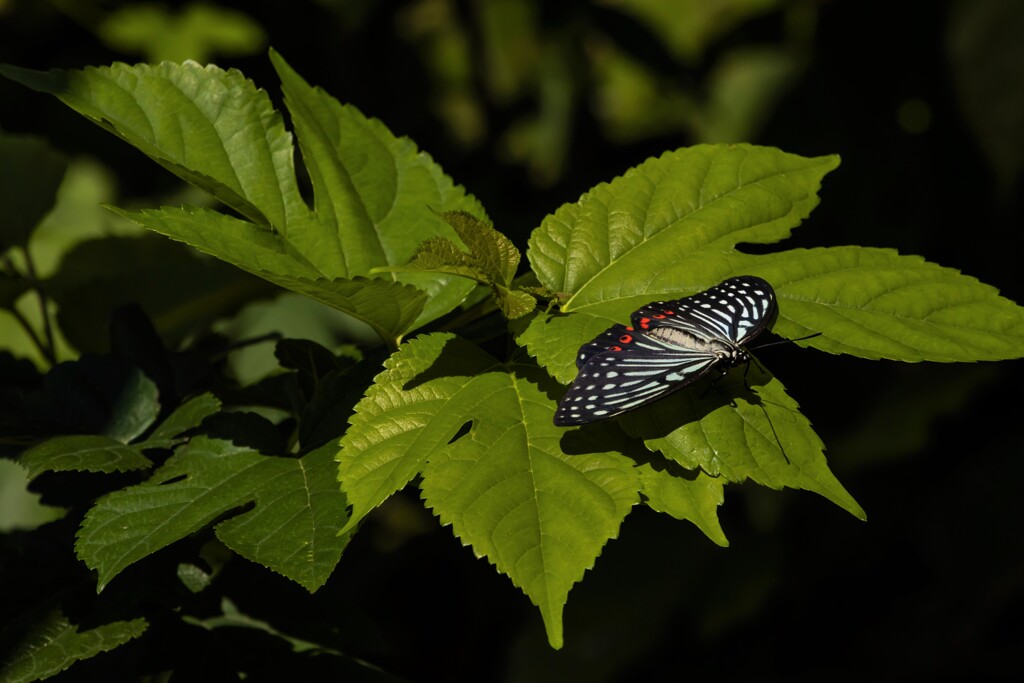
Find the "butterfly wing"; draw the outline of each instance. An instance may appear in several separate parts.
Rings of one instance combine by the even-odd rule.
[[[718,358],[711,353],[679,347],[661,339],[617,324],[582,348],[578,360],[580,367],[577,377],[560,403],[554,418],[555,424],[561,426],[580,425],[614,416],[654,401],[700,378],[714,366]]]
[[[714,287],[691,296],[668,302],[654,302],[639,309],[631,315],[634,328],[641,330],[650,330],[659,327],[671,327],[682,330],[701,338],[724,338],[738,345],[743,345],[755,337],[771,323],[777,312],[777,300],[774,290],[768,282],[755,276],[740,276],[726,280]]]
[[[632,326],[616,324],[581,348],[577,357],[578,375],[560,403],[554,419],[556,425],[579,425],[611,417],[654,401],[701,378],[723,359],[706,348],[713,342],[720,341],[733,346],[741,346],[756,336],[769,325],[777,312],[776,296],[770,284],[761,278],[750,276],[738,276],[692,296],[666,302],[652,302],[631,314]],[[653,333],[662,326],[685,332],[686,336]]]

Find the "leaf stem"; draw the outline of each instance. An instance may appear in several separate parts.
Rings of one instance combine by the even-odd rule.
[[[40,345],[40,350],[48,361],[52,364],[56,363],[55,343],[51,318],[48,310],[47,297],[39,283],[36,269],[27,244],[21,247],[24,257],[28,280],[38,299],[46,343],[44,347]]]
[[[8,309],[43,357],[52,365],[56,363],[55,348],[50,320],[47,313],[46,298],[45,294],[38,285],[35,268],[28,251],[27,246],[22,248],[26,265],[26,272],[22,272],[11,259],[10,254],[4,255],[2,261],[3,268],[11,275],[29,282],[39,299],[47,342],[42,339],[26,317],[13,305]]]

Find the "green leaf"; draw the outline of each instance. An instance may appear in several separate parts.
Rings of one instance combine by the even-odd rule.
[[[485,213],[477,200],[453,184],[429,155],[418,150],[409,139],[396,137],[378,120],[367,118],[352,105],[345,105],[304,81],[273,49],[269,55],[281,80],[285,98],[314,189],[314,206],[318,221],[315,229],[290,230],[288,239],[327,276],[346,277],[368,274],[372,268],[405,264],[422,241],[434,236],[454,237],[456,233],[431,210],[445,211],[462,210],[481,216]],[[455,308],[473,287],[471,282],[432,273],[391,274],[391,278],[426,291],[431,296],[417,324],[421,324]]]
[[[189,244],[204,252],[226,261],[288,289],[306,295],[367,323],[385,340],[396,340],[414,326],[421,316],[428,295],[410,286],[379,279],[353,278],[328,280],[287,242],[251,223],[205,209],[164,207],[159,210],[148,210],[136,213],[116,210],[120,214],[147,228]]]
[[[631,460],[617,453],[603,452],[568,455],[559,447],[564,431],[553,426],[554,403],[544,391],[549,380],[533,366],[499,364],[473,345],[449,334],[435,334],[409,341],[385,363],[386,368],[357,407],[339,453],[339,478],[354,508],[347,529],[419,473],[425,501],[455,534],[512,579],[540,609],[552,646],[562,646],[561,612],[571,586],[580,579],[636,501],[639,482]]]
[[[504,314],[511,320],[529,314],[535,307],[536,301],[532,295],[526,291],[510,289],[521,255],[509,239],[489,225],[464,211],[442,213],[443,219],[454,228],[462,242],[470,248],[468,254],[447,238],[433,237],[421,243],[410,262],[402,266],[378,268],[373,272],[427,272],[446,273],[470,279],[490,287],[496,301]]]
[[[790,251],[754,257],[750,272],[766,278],[773,284],[779,297],[779,318],[774,331],[793,338],[820,331],[823,335],[808,341],[809,345],[833,353],[847,353],[861,358],[945,362],[1012,359],[1024,356],[1024,308],[999,295],[998,290],[956,270],[925,261],[921,256],[900,255],[893,250],[851,246]]]
[[[55,95],[67,105],[119,137],[183,179],[203,189],[251,221],[265,228],[285,229],[290,215],[307,211],[298,192],[293,161],[291,135],[285,130],[281,116],[275,112],[265,91],[259,90],[237,70],[225,71],[214,65],[204,67],[192,61],[181,64],[166,62],[154,66],[117,64],[110,67],[91,67],[81,70],[39,72],[6,65],[0,67],[0,73],[34,90]]]
[[[821,178],[838,164],[837,157],[803,158],[774,149],[744,145],[702,145],[673,151],[647,161],[609,183],[598,185],[575,203],[565,205],[544,220],[530,238],[527,256],[543,287],[568,294],[560,309],[575,316],[535,316],[518,339],[558,379],[567,383],[575,374],[576,349],[614,323],[626,320],[631,312],[655,299],[674,299],[706,289],[733,275],[742,274],[755,257],[734,250],[738,243],[770,243],[783,239],[816,207]]]
[[[147,439],[139,444],[139,448],[169,448],[177,443],[177,437],[184,432],[199,426],[205,418],[217,413],[221,406],[220,401],[210,393],[205,393],[189,400],[181,405],[157,427]]]
[[[786,238],[817,204],[821,177],[838,165],[838,157],[803,158],[774,149],[744,145],[702,145],[666,153],[631,169],[610,183],[598,185],[574,203],[565,205],[545,219],[529,240],[528,257],[541,283],[552,290],[572,294],[562,307],[565,312],[582,310],[601,302],[626,315],[648,301],[649,292],[675,291],[679,287],[714,285],[733,271],[729,260],[739,254],[732,249],[739,243],[770,243]]]
[[[266,39],[265,33],[257,21],[243,12],[201,3],[190,3],[171,13],[166,6],[154,3],[141,3],[124,6],[112,12],[99,24],[97,33],[105,43],[119,52],[143,53],[150,62],[194,60],[205,64],[213,52],[225,55],[247,55],[259,52]]]
[[[520,259],[519,251],[509,239],[490,225],[465,211],[446,211],[440,215],[455,230],[463,244],[468,247],[471,258],[488,277],[490,282],[509,286],[515,276]]]
[[[537,302],[533,295],[525,291],[513,290],[498,287],[494,289],[495,297],[504,315],[510,320],[525,316],[532,312],[536,307]]]
[[[14,136],[0,132],[0,207],[3,213],[3,219],[0,223],[0,254],[13,245],[25,246],[33,229],[54,206],[58,189],[66,172],[68,163],[65,157],[54,150],[43,140],[28,136]]]
[[[528,256],[543,286],[568,294],[560,309],[575,315],[537,315],[518,327],[517,339],[560,381],[567,383],[576,375],[575,356],[579,347],[651,300],[679,298],[704,290],[733,275],[756,274],[771,282],[779,295],[778,332],[791,338],[822,331],[823,335],[803,343],[835,353],[847,353],[874,359],[961,361],[1015,358],[1024,354],[1024,309],[999,296],[996,290],[959,273],[891,250],[851,247],[787,251],[755,255],[736,251],[738,243],[770,243],[785,238],[816,204],[821,178],[839,162],[835,157],[806,159],[772,149],[741,145],[700,146],[671,152],[642,164],[550,215],[531,237]]]
[[[385,126],[307,85],[276,53],[272,52],[314,188],[314,211],[305,204],[297,189],[291,137],[266,95],[238,72],[193,63],[127,66],[41,73],[9,66],[0,68],[3,74],[34,89],[56,95],[68,105],[135,146],[185,180],[203,188],[240,214],[244,220],[193,207],[122,215],[279,284],[292,287],[327,303],[342,303],[330,291],[313,293],[307,283],[358,282],[374,268],[406,263],[418,244],[429,237],[457,235],[430,207],[484,214],[478,202],[452,183],[432,159],[404,138],[396,138]],[[394,346],[403,334],[456,308],[474,285],[446,273],[392,273],[367,296],[374,299],[387,283],[393,287],[384,299],[399,299],[415,315],[395,330],[395,318],[376,319],[373,309],[344,310],[369,324]],[[384,311],[394,310],[386,301]]]
[[[627,432],[643,439],[647,446],[687,469],[699,468],[710,475],[738,483],[749,479],[775,489],[786,487],[811,491],[819,494],[861,519],[866,517],[864,511],[830,472],[823,453],[823,444],[779,380],[765,373],[752,364],[744,377],[737,371],[720,380],[704,396],[699,389],[678,392],[644,410],[624,414],[621,421]]]
[[[106,495],[87,513],[78,534],[76,548],[79,558],[99,573],[98,591],[125,567],[209,524],[240,506],[253,502],[256,506],[221,523],[215,528],[221,540],[239,554],[289,578],[313,592],[325,582],[337,562],[348,538],[338,537],[338,529],[344,517],[345,502],[334,481],[334,469],[331,458],[337,447],[331,445],[298,458],[270,457],[228,442],[199,436],[181,448],[145,483]]]
[[[655,467],[653,463],[645,463],[639,466],[642,490],[647,506],[656,511],[668,514],[677,519],[691,521],[714,542],[723,547],[728,546],[728,541],[720,525],[717,515],[717,509],[724,501],[724,478],[711,476],[702,471],[691,472],[683,471],[669,463],[659,462]]]
[[[13,309],[14,305],[24,292],[28,291],[30,286],[27,280],[0,272],[0,309]]]
[[[79,627],[70,623],[60,611],[55,610],[48,614],[31,628],[0,670],[0,679],[6,683],[26,683],[51,677],[66,669],[76,662],[113,649],[141,635],[149,626],[143,618],[108,623],[85,631],[79,631]]]
[[[27,470],[30,481],[44,472],[53,471],[83,471],[109,473],[123,472],[151,467],[153,463],[142,454],[140,447],[126,445],[120,441],[104,435],[56,436],[27,450],[19,457],[19,463]]]

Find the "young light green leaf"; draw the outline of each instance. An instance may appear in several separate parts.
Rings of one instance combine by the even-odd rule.
[[[488,277],[490,282],[509,286],[515,276],[520,259],[520,254],[510,239],[487,223],[464,211],[446,211],[440,215],[455,230],[462,242],[468,247],[471,258]]]
[[[819,494],[862,520],[866,514],[828,469],[821,441],[781,383],[752,364],[744,377],[737,371],[720,381],[703,396],[696,390],[678,392],[645,410],[625,414],[621,420],[626,431],[644,440],[646,445],[688,469],[698,469],[731,482],[742,482],[749,478],[760,484],[777,489],[785,487],[811,491]],[[753,394],[745,388],[746,382],[753,388]]]
[[[661,463],[656,467],[651,463],[643,463],[639,468],[643,494],[647,506],[656,511],[668,514],[677,519],[690,521],[714,542],[723,547],[728,546],[728,541],[720,525],[716,509],[724,503],[723,478],[711,476],[702,471],[686,472],[668,463]]]
[[[901,255],[893,250],[850,246],[789,251],[753,257],[750,272],[769,279],[779,296],[779,316],[775,332],[793,338],[816,332],[823,333],[808,343],[824,351],[849,354],[870,359],[949,362],[1011,359],[1024,356],[1024,308],[999,295],[998,290],[958,271],[925,261],[919,256]]]
[[[343,488],[354,504],[352,524],[420,472],[425,500],[455,534],[512,579],[540,609],[552,646],[562,646],[561,612],[571,586],[580,579],[636,501],[639,482],[631,460],[614,452],[566,455],[558,445],[565,431],[553,426],[554,403],[539,385],[550,382],[533,366],[503,366],[472,345],[449,334],[435,334],[409,341],[393,357],[357,409],[339,455],[339,470]]]
[[[348,540],[337,533],[344,516],[345,501],[334,482],[333,447],[320,449],[300,458],[272,457],[221,440],[199,437],[182,447],[144,483],[103,496],[86,515],[78,534],[76,549],[79,557],[99,574],[99,591],[125,567],[203,527],[238,507],[254,501],[256,507],[217,525],[218,537],[236,552],[291,579],[313,592],[327,580]]]
[[[421,271],[453,274],[489,286],[495,300],[507,318],[512,319],[524,316],[535,308],[537,302],[529,291],[510,288],[520,259],[520,254],[511,241],[492,227],[463,210],[443,213],[443,218],[455,229],[463,243],[470,247],[468,254],[449,239],[441,237],[431,238],[420,244],[409,263],[396,267],[378,268],[373,272],[417,272]]]
[[[502,287],[495,287],[493,291],[496,300],[506,318],[510,319],[515,319],[520,318],[529,314],[536,308],[537,302],[533,295],[527,292],[518,290],[513,290]]]
[[[76,435],[72,436],[56,436],[25,451],[19,458],[19,463],[27,470],[29,479],[34,479],[44,472],[69,471],[83,471],[109,473],[144,469],[152,466],[152,462],[142,454],[139,446],[127,445],[116,439],[103,435]]]
[[[113,649],[141,635],[146,631],[148,624],[143,618],[108,623],[83,631],[73,624],[58,610],[53,610],[31,628],[0,669],[0,679],[5,683],[27,683],[45,679],[64,671],[76,662]]]

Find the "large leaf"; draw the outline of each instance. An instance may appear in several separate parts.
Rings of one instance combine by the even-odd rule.
[[[404,264],[423,240],[435,236],[455,237],[454,232],[436,212],[463,210],[480,217],[485,215],[479,202],[450,180],[428,154],[422,152],[407,138],[394,136],[381,121],[366,117],[353,106],[343,105],[320,89],[307,84],[273,49],[270,56],[279,77],[313,187],[317,224],[306,224],[289,232],[289,240],[329,277],[349,277],[368,274],[373,267]],[[387,277],[416,286],[431,295],[418,324],[431,320],[459,305],[473,287],[472,283],[443,274],[421,273],[413,274],[392,274]]]
[[[0,679],[6,683],[24,683],[46,679],[66,669],[76,662],[113,649],[141,635],[149,626],[143,618],[112,622],[81,631],[59,611],[52,611],[32,627],[8,658],[0,671]]]
[[[357,408],[338,455],[341,484],[353,507],[349,528],[369,511],[420,473],[425,500],[457,536],[510,577],[540,609],[553,647],[562,646],[561,612],[571,586],[581,578],[637,499],[639,481],[631,460],[612,451],[566,455],[559,444],[565,431],[553,426],[554,403],[541,386],[550,383],[534,366],[501,365],[472,345],[450,334],[434,334],[408,342],[393,356]]]
[[[383,306],[385,319],[377,320],[372,309],[344,307],[353,297],[351,292],[342,298],[310,292],[308,283],[364,282],[375,299],[381,287],[362,280],[373,268],[405,263],[421,241],[434,236],[456,237],[435,211],[465,210],[483,216],[479,203],[454,184],[428,155],[417,150],[408,139],[395,137],[383,124],[305,84],[276,53],[272,53],[314,187],[314,210],[305,205],[297,186],[291,136],[266,95],[238,72],[194,63],[126,66],[40,73],[9,66],[0,68],[5,75],[39,91],[52,93],[77,111],[129,142],[182,178],[210,192],[244,218],[240,219],[193,207],[124,214],[143,225],[287,287],[289,277],[306,284],[298,289],[368,322],[392,345],[411,329],[452,310],[463,301],[473,284],[448,274],[428,273],[388,274],[382,282],[391,288],[416,313],[396,330],[388,305]]]
[[[340,557],[348,538],[337,535],[344,516],[345,502],[336,485],[332,457],[337,448],[332,444],[299,458],[267,456],[229,442],[200,436],[181,448],[145,483],[103,496],[86,515],[78,534],[76,547],[79,557],[99,573],[98,586],[100,590],[125,567],[200,529],[233,510],[252,501],[256,507],[223,521],[215,528],[220,539],[234,551],[297,582],[313,592],[325,582]]]
[[[110,67],[91,67],[81,70],[39,72],[5,65],[0,70],[3,74],[35,90],[57,96],[65,104],[121,138],[179,176],[205,190],[264,229],[285,227],[289,213],[304,211],[294,172],[291,137],[265,91],[259,90],[237,70],[224,70],[190,61],[179,65],[167,61],[157,65],[116,63]]]
[[[807,343],[822,350],[873,359],[950,362],[1011,359],[1024,356],[1024,308],[999,295],[998,290],[958,271],[928,262],[919,256],[901,255],[892,250],[849,246],[788,251],[751,258],[750,272],[766,278],[774,285],[779,298],[778,333],[793,338],[813,332],[823,333]]]
[[[413,327],[422,314],[427,298],[425,293],[411,286],[382,279],[356,278],[326,278],[288,243],[248,222],[201,208],[165,208],[136,212],[116,211],[147,228],[185,242],[204,252],[222,259],[274,283],[315,299],[365,322],[375,329],[384,339],[396,339]]]
[[[561,382],[574,378],[576,350],[612,324],[626,320],[632,311],[653,300],[678,298],[706,289],[735,274],[761,275],[775,286],[779,297],[779,332],[792,336],[822,332],[806,345],[876,359],[957,361],[1011,358],[1024,354],[1024,309],[998,296],[995,290],[959,273],[889,250],[854,247],[787,251],[756,256],[736,250],[738,243],[771,243],[785,238],[816,204],[821,177],[838,163],[835,157],[806,159],[769,148],[737,145],[696,147],[678,150],[648,161],[548,216],[531,238],[528,256],[542,284],[566,295],[560,310],[574,315],[537,315],[519,329],[518,339]]]
[[[788,487],[816,492],[863,520],[865,512],[830,472],[823,453],[823,444],[794,400],[787,395],[781,383],[752,364],[744,377],[735,372],[704,392],[684,391],[656,403],[649,410],[626,413],[622,421],[627,431],[645,440],[647,446],[687,469],[698,469],[729,482],[742,482],[749,478],[760,484],[777,489]]]
[[[219,401],[210,394],[203,394],[192,399],[180,406],[143,441],[128,445],[123,440],[100,434],[56,436],[26,450],[19,458],[19,463],[26,469],[30,480],[44,472],[53,471],[83,471],[107,473],[145,469],[152,466],[152,461],[142,453],[146,448],[169,448],[176,444],[181,433],[199,425],[204,418],[216,412],[220,405]]]

